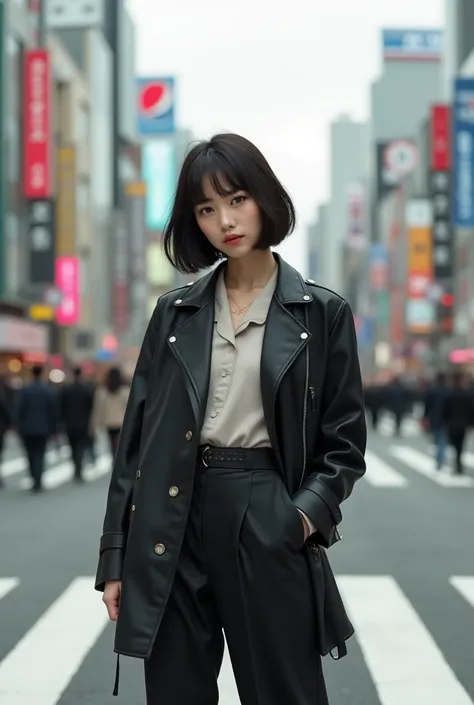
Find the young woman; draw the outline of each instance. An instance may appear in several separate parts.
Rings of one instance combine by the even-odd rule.
[[[218,701],[217,681],[226,638],[242,705],[327,705],[320,656],[352,634],[322,550],[340,539],[337,527],[341,520],[340,506],[365,470],[366,427],[353,318],[346,300],[308,281],[271,250],[293,230],[295,220],[292,202],[259,150],[243,137],[224,133],[191,149],[183,166],[165,239],[166,256],[182,272],[194,273],[220,263],[196,282],[160,297],[150,322],[136,368],[110,485],[96,581],[112,621],[116,621],[115,652],[144,659],[147,705],[215,705]]]
[[[129,388],[126,384],[120,367],[113,366],[108,371],[104,381],[104,385],[98,388],[95,393],[92,413],[91,424],[93,435],[100,429],[105,429],[108,435],[111,453],[114,457],[117,451],[118,441],[127,405],[129,393]]]

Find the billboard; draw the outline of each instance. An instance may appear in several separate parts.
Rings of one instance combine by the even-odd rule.
[[[47,26],[56,29],[70,29],[74,28],[87,29],[94,27],[99,28],[103,26],[105,19],[105,5],[104,0],[89,0],[86,2],[76,2],[69,0],[48,0],[45,4]]]
[[[147,244],[145,220],[146,190],[146,184],[142,181],[134,181],[126,184],[125,189],[125,196],[127,227],[129,232],[128,245],[129,251],[128,256],[129,266],[128,277],[130,289],[130,317],[136,341],[142,338],[146,327],[147,319],[148,283],[146,275],[146,260]]]
[[[129,254],[129,231],[127,225],[125,213],[121,210],[116,210],[113,215],[112,222],[113,262],[112,309],[111,313],[115,332],[120,333],[126,330],[129,322],[129,282],[128,278],[129,270],[128,266]]]
[[[55,279],[55,252],[54,229],[55,216],[54,211],[54,202],[50,199],[38,199],[27,201],[27,242],[29,265],[29,282],[33,284],[53,284]]]
[[[175,145],[173,137],[147,141],[143,144],[142,153],[142,176],[146,184],[146,226],[148,230],[159,231],[163,230],[168,220],[174,196],[177,175],[176,170]]]
[[[57,149],[56,166],[57,196],[56,219],[56,254],[60,256],[71,256],[75,254],[76,248],[77,209],[76,202],[76,148],[71,146],[62,146]]]
[[[175,129],[175,79],[170,77],[137,78],[137,131],[139,136],[146,137],[173,133]]]
[[[408,329],[411,333],[422,334],[431,332],[435,322],[435,308],[434,303],[430,297],[430,289],[433,283],[432,218],[431,202],[427,199],[414,199],[407,202],[406,209],[407,243],[407,287],[406,320]]]
[[[367,243],[366,222],[366,205],[365,190],[363,184],[355,182],[348,186],[347,193],[347,244],[350,251],[360,251],[364,249]]]
[[[455,83],[453,114],[453,208],[453,220],[456,227],[474,228],[474,78],[456,78]]]
[[[49,53],[45,50],[31,50],[25,52],[23,84],[24,88],[23,103],[24,111],[23,148],[23,195],[28,199],[49,199],[52,194],[51,172],[52,140],[51,109],[51,70]]]
[[[403,180],[415,170],[418,162],[418,150],[413,140],[409,139],[396,139],[386,142],[381,142],[376,145],[377,171],[377,199],[380,200],[388,193],[398,186]]]
[[[430,131],[430,159],[431,169],[437,171],[445,171],[451,169],[451,110],[449,106],[445,105],[435,105],[431,108]]]
[[[452,226],[451,221],[451,175],[449,171],[432,171],[430,175],[430,193],[432,205],[433,217],[432,231],[433,235],[433,255],[434,277],[437,281],[452,278],[454,274],[454,268],[455,252]]]
[[[80,294],[79,271],[79,262],[77,257],[58,257],[56,260],[55,283],[57,288],[61,293],[61,301],[56,310],[56,320],[59,325],[68,326],[72,326],[78,323],[80,315]]]
[[[409,61],[440,61],[443,48],[443,34],[440,30],[432,29],[385,29],[382,34],[383,54],[384,60]]]

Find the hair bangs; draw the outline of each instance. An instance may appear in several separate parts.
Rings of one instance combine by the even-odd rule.
[[[212,188],[219,196],[227,196],[239,190],[248,190],[237,162],[231,163],[224,155],[220,154],[213,149],[209,149],[201,153],[191,166],[188,175],[188,193],[190,202],[195,206],[208,200],[209,194],[204,193],[204,182],[207,176],[209,180]]]

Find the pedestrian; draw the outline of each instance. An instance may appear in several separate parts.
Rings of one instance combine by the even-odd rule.
[[[395,377],[392,382],[387,391],[388,397],[388,409],[392,412],[394,420],[394,436],[400,437],[403,422],[413,405],[413,400],[409,390],[405,383],[398,377]]]
[[[217,678],[222,663],[225,634],[242,705],[326,705],[327,697],[320,656],[337,647],[339,656],[345,653],[344,641],[353,633],[323,549],[339,540],[340,506],[365,470],[366,422],[353,316],[345,299],[303,277],[272,250],[294,229],[294,205],[260,151],[243,137],[223,133],[194,147],[184,161],[164,242],[168,259],[183,273],[212,269],[194,283],[163,295],[155,308],[139,355],[110,484],[95,587],[101,591],[111,619],[116,622],[115,652],[145,660],[146,705],[215,705],[218,701]]]
[[[61,391],[60,399],[61,421],[69,442],[74,468],[74,481],[83,483],[83,462],[88,440],[93,402],[93,393],[89,386],[82,381],[82,369],[77,365],[73,370],[73,381],[65,386]]]
[[[28,460],[30,474],[32,479],[32,491],[37,493],[43,490],[42,479],[44,468],[44,462],[48,440],[57,432],[58,418],[58,408],[55,395],[47,383],[43,382],[43,367],[34,365],[32,369],[32,382],[22,388],[19,393],[15,413],[15,427],[24,444]]]
[[[436,467],[439,471],[444,465],[447,445],[446,416],[446,411],[445,406],[448,395],[448,391],[446,375],[441,372],[437,374],[434,384],[428,387],[425,393],[422,421],[424,429],[432,434],[433,439],[435,446],[435,459]]]
[[[121,369],[117,366],[113,366],[108,371],[103,385],[98,387],[95,393],[92,417],[92,427],[94,434],[101,429],[105,429],[108,435],[111,452],[114,457],[116,453],[118,441],[128,399],[129,392],[129,388],[124,379]]]
[[[474,425],[474,413],[472,396],[469,389],[464,386],[464,376],[461,372],[455,371],[452,376],[452,384],[447,394],[444,406],[444,424],[446,428],[448,440],[449,444],[453,447],[455,456],[454,461],[454,474],[463,474],[462,457],[466,435],[468,428]]]

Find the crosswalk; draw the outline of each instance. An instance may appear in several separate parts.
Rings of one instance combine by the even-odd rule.
[[[51,449],[47,451],[45,459],[46,468],[43,477],[43,484],[46,490],[53,490],[71,481],[74,471],[69,448],[63,446],[58,449]],[[25,490],[31,487],[32,481],[28,474],[26,457],[19,455],[3,462],[1,466],[1,476],[8,486]],[[108,473],[111,468],[111,457],[109,453],[101,453],[94,464],[85,464],[83,474],[85,482],[94,482]]]
[[[456,673],[452,654],[444,654],[431,629],[396,578],[390,575],[337,575],[337,581],[357,635],[349,642],[349,653],[340,666],[344,670],[344,662],[351,668],[351,653],[357,651],[362,654],[364,666],[373,682],[378,700],[364,705],[474,705],[474,676],[470,683],[462,682]],[[97,642],[109,623],[99,594],[93,591],[93,577],[78,576],[63,590],[53,597],[51,603],[4,657],[0,662],[0,705],[56,705],[67,693],[72,679],[80,672],[86,658],[99,648]],[[458,640],[470,645],[474,624],[474,576],[453,575],[446,578],[444,587],[449,591],[449,600],[460,601],[467,610],[468,619],[452,626]],[[227,651],[219,682],[222,701],[226,705],[238,705],[238,699]],[[9,609],[9,601],[22,584],[18,577],[0,577],[0,625],[3,611]],[[104,694],[110,689],[110,676],[103,673]],[[90,693],[87,700],[93,705],[103,703],[103,697],[91,698]],[[80,696],[77,700],[65,697],[66,702],[85,702]],[[353,702],[361,702],[359,693],[353,692]]]
[[[430,449],[422,450],[406,444],[397,443],[386,447],[384,451],[384,458],[379,451],[366,450],[366,461],[367,469],[364,478],[364,482],[377,489],[393,489],[397,490],[409,488],[414,476],[419,476],[439,487],[450,489],[474,489],[474,457],[474,453],[466,452],[463,457],[463,463],[468,472],[462,475],[456,475],[452,473],[452,466],[447,463],[440,471],[436,469],[434,459]]]

